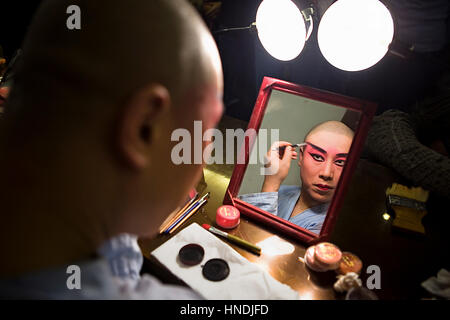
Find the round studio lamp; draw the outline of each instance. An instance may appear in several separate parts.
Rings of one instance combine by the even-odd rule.
[[[378,63],[385,55],[393,38],[394,32],[394,25],[392,17],[388,9],[379,0],[338,0],[328,8],[321,19],[318,30],[318,42],[320,50],[327,61],[334,66],[342,70],[349,71],[358,71],[366,69]]]
[[[259,38],[263,46],[269,54],[278,59],[284,61],[288,61],[297,57],[303,49],[307,37],[305,22],[302,14],[297,6],[291,0],[263,0],[257,11],[256,18],[256,26]]]

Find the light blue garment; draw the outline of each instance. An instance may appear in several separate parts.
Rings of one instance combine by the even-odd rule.
[[[137,237],[130,234],[121,234],[105,242],[98,250],[98,253],[107,260],[113,274],[117,277],[124,279],[136,280],[140,278],[140,273],[143,263],[143,257],[137,242]]]
[[[163,284],[153,276],[147,275],[139,275],[143,261],[142,254],[137,244],[137,237],[126,234],[122,234],[106,242],[98,251],[100,257],[87,261],[82,261],[72,264],[79,266],[80,270],[81,289],[68,289],[67,280],[74,273],[67,273],[68,265],[44,270],[23,275],[14,278],[0,279],[0,298],[5,299],[159,299],[169,300],[182,299],[190,300],[197,299],[203,299],[200,295],[188,288],[179,286]]]
[[[323,204],[310,208],[291,218],[291,214],[300,196],[301,190],[300,186],[281,186],[278,192],[266,192],[247,194],[239,196],[240,199],[246,202],[291,222],[314,233],[319,234],[328,211],[329,203]]]

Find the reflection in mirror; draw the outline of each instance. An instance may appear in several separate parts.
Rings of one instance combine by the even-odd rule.
[[[252,149],[250,159],[260,152],[264,145],[261,141],[263,132],[278,131],[277,138],[271,137],[272,141],[265,148],[265,164],[266,169],[262,175],[261,165],[249,163],[241,184],[238,197],[244,201],[312,232],[319,234],[336,190],[352,144],[355,131],[360,119],[360,112],[274,89],[271,94],[266,108],[257,139]]]

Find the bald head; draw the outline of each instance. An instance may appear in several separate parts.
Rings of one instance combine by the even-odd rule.
[[[214,77],[213,67],[220,68],[220,62],[214,42],[202,20],[188,2],[184,0],[121,1],[115,0],[51,0],[43,2],[33,20],[23,46],[24,51],[23,60],[16,79],[17,88],[11,93],[11,104],[20,104],[13,109],[18,110],[23,105],[48,105],[55,104],[60,108],[69,108],[71,104],[77,108],[92,104],[99,105],[99,101],[106,100],[110,109],[112,104],[121,102],[136,90],[148,83],[158,83],[167,88],[175,102],[179,102],[184,93],[196,87],[200,87]],[[65,24],[70,15],[65,12],[70,5],[79,5],[81,12],[81,30],[69,30]]]
[[[343,123],[339,121],[326,121],[315,126],[309,131],[305,137],[304,141],[306,141],[311,137],[316,134],[320,132],[326,132],[338,135],[342,135],[353,140],[354,134],[353,130]]]
[[[25,272],[89,258],[105,240],[123,232],[152,237],[168,214],[184,201],[185,196],[194,188],[202,173],[202,164],[175,164],[171,153],[177,141],[172,138],[177,129],[194,133],[196,120],[202,121],[200,138],[219,121],[223,108],[220,58],[213,39],[200,17],[186,0],[49,0],[43,2],[32,22],[23,46],[23,54],[0,127],[0,204],[1,212],[9,212],[16,228],[10,228],[8,223],[0,225],[0,236],[7,231],[13,234],[27,234],[20,240],[25,244],[36,238],[41,238],[40,249],[31,248],[31,252],[39,252],[39,256],[27,256],[24,263],[15,262],[8,270],[18,266]],[[68,30],[66,22],[70,15],[65,12],[70,5],[77,5],[81,11],[81,29]],[[6,254],[8,261],[15,261],[16,251]],[[200,140],[202,153],[207,144]],[[3,239],[12,238],[8,233]]]
[[[329,203],[333,196],[349,153],[354,135],[353,131],[340,121],[326,121],[315,126],[305,137],[306,146],[299,154],[300,177],[302,182],[302,196],[313,204]]]

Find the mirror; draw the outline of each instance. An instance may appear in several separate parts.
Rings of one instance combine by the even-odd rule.
[[[245,215],[270,225],[286,234],[307,242],[326,240],[334,225],[342,198],[357,161],[371,120],[377,107],[372,103],[290,83],[265,76],[246,133],[247,138],[240,148],[240,155],[233,172],[224,202],[235,206]]]

